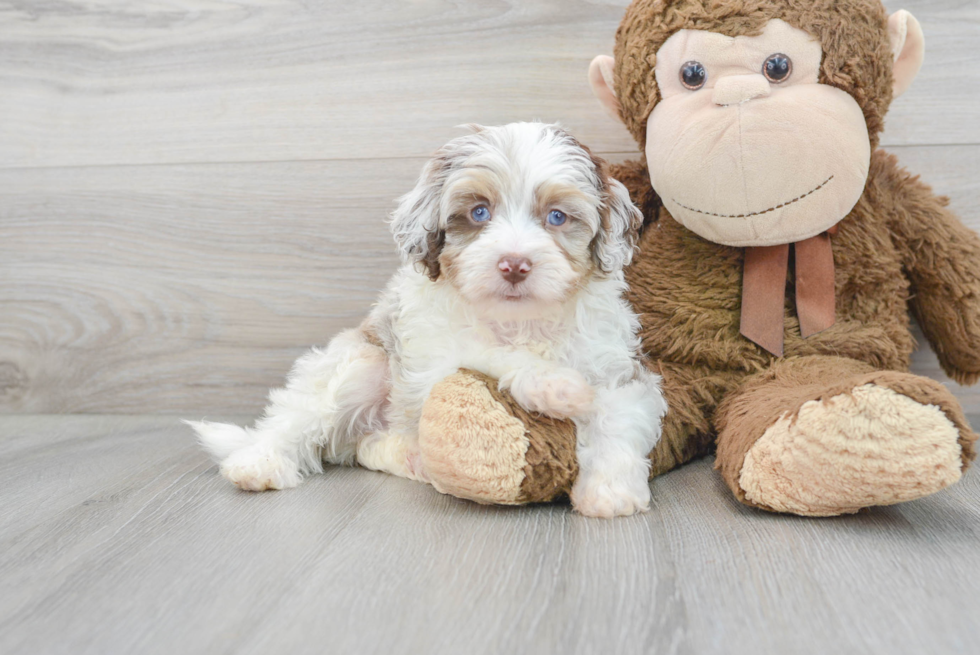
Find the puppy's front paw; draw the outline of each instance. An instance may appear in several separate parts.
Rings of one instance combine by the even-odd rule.
[[[592,409],[595,393],[586,380],[578,371],[570,368],[554,368],[552,369],[533,369],[516,375],[511,385],[511,394],[520,405],[530,411],[535,411],[554,418],[565,418],[579,416],[588,412]]]
[[[648,511],[651,497],[646,468],[639,470],[635,467],[608,467],[580,472],[570,494],[573,508],[585,516],[604,518],[611,518],[617,516],[628,516],[638,512]]]
[[[294,487],[300,482],[300,476],[296,464],[291,460],[278,454],[275,450],[257,445],[253,445],[234,452],[221,463],[220,472],[228,480],[243,490],[252,491],[275,490]]]

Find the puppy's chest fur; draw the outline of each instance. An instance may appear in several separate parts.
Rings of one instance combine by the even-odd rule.
[[[416,370],[449,364],[458,359],[469,359],[466,354],[497,348],[504,348],[525,351],[549,361],[560,361],[567,357],[572,323],[570,317],[562,316],[546,319],[498,321],[480,314],[460,301],[449,287],[430,281],[404,268],[395,278],[369,320],[396,368],[407,366]]]
[[[558,359],[568,338],[569,331],[566,325],[557,322],[547,321],[517,321],[505,323],[488,322],[475,327],[475,331],[483,342],[492,347],[508,347],[529,352],[547,360],[554,361]]]
[[[498,321],[470,312],[461,312],[442,317],[442,321],[432,322],[432,330],[425,340],[426,344],[418,343],[419,348],[412,348],[414,358],[425,359],[428,352],[434,354],[441,350],[451,358],[457,357],[464,359],[466,354],[500,348],[526,352],[548,361],[558,362],[566,359],[571,330],[567,323],[559,320],[526,320]],[[438,342],[442,347],[435,347]]]

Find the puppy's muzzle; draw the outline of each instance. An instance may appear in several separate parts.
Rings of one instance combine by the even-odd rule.
[[[510,283],[515,285],[525,280],[531,271],[532,265],[528,258],[509,254],[501,258],[497,264],[503,278]]]

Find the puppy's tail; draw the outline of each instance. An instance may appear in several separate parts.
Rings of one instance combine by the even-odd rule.
[[[191,427],[196,433],[200,444],[209,454],[215,462],[220,463],[235,451],[251,444],[253,440],[245,429],[235,425],[205,421],[186,421],[182,421]]]

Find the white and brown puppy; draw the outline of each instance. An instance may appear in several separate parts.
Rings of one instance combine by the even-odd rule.
[[[323,463],[351,463],[425,481],[418,454],[417,432],[421,409],[433,385],[464,367],[495,377],[525,409],[575,420],[580,474],[571,495],[575,509],[591,516],[626,515],[649,508],[648,455],[660,437],[661,420],[667,409],[656,377],[639,362],[638,321],[624,298],[623,267],[630,262],[641,217],[621,183],[606,176],[602,163],[559,126],[532,122],[480,129],[450,142],[426,165],[415,189],[401,199],[390,225],[404,262],[361,327],[340,333],[325,350],[316,349],[296,362],[285,388],[272,391],[266,414],[253,428],[203,422],[191,424],[227,479],[247,491],[294,487],[305,474],[322,471]]]

